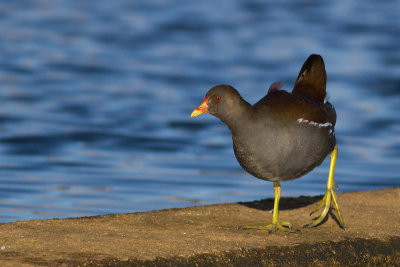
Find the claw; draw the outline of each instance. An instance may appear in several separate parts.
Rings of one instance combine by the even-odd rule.
[[[339,187],[337,183],[335,181],[334,186],[334,187],[337,191],[339,188]]]
[[[280,221],[280,223],[281,225],[290,229],[292,229],[292,224],[290,222],[284,221]]]

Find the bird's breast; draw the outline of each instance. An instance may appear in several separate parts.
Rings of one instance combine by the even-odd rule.
[[[334,135],[333,125],[326,123],[320,124],[304,120],[300,120],[285,124],[266,124],[261,127],[257,127],[249,128],[245,131],[240,133],[233,133],[233,145],[235,155],[239,163],[247,172],[260,179],[272,181],[284,181],[299,178],[310,171],[321,163],[333,148],[336,143]]]

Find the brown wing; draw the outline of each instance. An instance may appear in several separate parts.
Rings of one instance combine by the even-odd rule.
[[[307,97],[300,95],[292,94],[283,90],[271,91],[263,98],[255,104],[253,106],[256,111],[269,114],[269,116],[277,118],[277,121],[283,122],[292,121],[296,121],[300,119],[306,120],[318,123],[324,123],[329,122],[333,124],[336,120],[336,113],[332,105],[328,103],[317,102]]]

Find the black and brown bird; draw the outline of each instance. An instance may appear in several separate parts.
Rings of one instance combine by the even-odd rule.
[[[284,86],[282,82],[276,82],[271,85],[266,96],[252,106],[242,98],[236,89],[228,85],[219,85],[212,88],[208,91],[203,102],[192,112],[191,118],[206,112],[214,115],[227,125],[232,135],[234,153],[239,163],[247,172],[260,179],[274,182],[275,198],[272,223],[265,226],[250,226],[245,228],[268,229],[270,233],[279,230],[291,231],[292,227],[289,222],[281,221],[279,217],[280,182],[296,179],[306,174],[322,163],[329,153],[331,157],[331,162],[326,194],[314,212],[324,207],[321,215],[307,226],[311,227],[320,224],[327,215],[332,202],[337,212],[340,226],[344,225],[334,190],[334,172],[337,155],[337,150],[335,134],[336,113],[334,108],[326,99],[326,74],[324,62],[321,56],[313,54],[306,60],[301,69],[291,93],[280,89]]]

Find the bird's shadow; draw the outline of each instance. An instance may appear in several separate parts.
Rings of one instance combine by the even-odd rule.
[[[279,205],[279,210],[288,210],[295,209],[307,206],[311,204],[317,205],[323,198],[323,194],[318,196],[300,196],[295,198],[291,197],[281,198]],[[249,202],[239,202],[238,204],[251,208],[259,210],[268,211],[272,211],[274,204],[274,199],[268,198],[270,199],[266,199]],[[325,224],[330,216],[342,229],[345,229],[344,226],[340,225],[339,221],[336,215],[332,213],[331,209],[330,209],[327,216],[324,218],[320,224]],[[317,216],[313,219],[315,219],[319,216]],[[307,225],[303,226],[306,227]]]
[[[279,210],[286,210],[295,209],[310,205],[311,204],[316,203],[316,204],[323,199],[323,195],[318,195],[320,196],[300,196],[295,198],[291,197],[285,197],[280,199],[279,206]],[[239,204],[250,208],[267,211],[273,209],[274,205],[274,199],[268,198],[270,199],[266,199],[249,202],[239,202]]]

